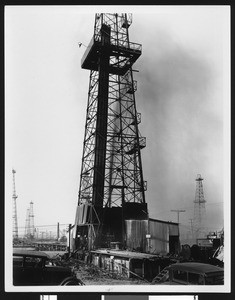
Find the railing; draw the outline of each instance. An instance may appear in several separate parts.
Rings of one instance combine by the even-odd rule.
[[[130,49],[136,51],[142,51],[142,45],[137,43],[129,42],[125,39],[119,38],[120,39],[113,38],[111,37],[110,39],[111,45],[114,45],[118,47],[123,47],[127,49]],[[91,47],[94,41],[97,42],[101,42],[101,35],[99,34],[95,34],[88,46],[89,47]]]

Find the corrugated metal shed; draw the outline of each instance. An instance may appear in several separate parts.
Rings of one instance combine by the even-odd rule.
[[[150,251],[156,253],[165,253],[169,252],[169,228],[165,223],[155,222],[149,221],[149,232],[151,237],[150,240]]]
[[[127,241],[126,240],[127,249],[132,250],[143,252],[147,252],[157,254],[164,255],[172,251],[173,253],[178,246],[179,240],[179,228],[178,223],[164,221],[153,219],[147,220],[125,220],[126,229],[126,233]],[[170,250],[174,249],[173,251]]]
[[[149,219],[150,248],[150,252],[153,253],[157,253],[165,255],[166,254],[170,252],[171,244],[173,244],[172,248],[176,248],[179,241],[179,228],[178,223],[175,223],[158,220],[153,219]]]
[[[133,250],[146,252],[147,246],[146,234],[148,233],[148,220],[126,220],[125,222],[126,228],[127,244],[126,242],[127,248],[128,249]]]

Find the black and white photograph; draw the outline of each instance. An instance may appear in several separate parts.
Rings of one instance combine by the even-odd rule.
[[[9,292],[42,292],[41,300],[55,300],[48,293],[67,292],[126,293],[152,292],[229,293],[231,288],[230,217],[230,87],[230,5],[224,5],[138,5],[129,6],[43,5],[5,5],[5,290]],[[168,300],[169,296],[148,296],[149,300]],[[105,295],[103,300],[118,300],[114,296]],[[192,294],[184,299],[197,299]]]

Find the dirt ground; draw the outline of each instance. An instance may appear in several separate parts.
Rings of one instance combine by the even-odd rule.
[[[86,285],[137,285],[150,284],[143,280],[132,278],[134,279],[123,278],[120,276],[115,275],[117,274],[109,274],[93,268],[94,267],[87,266],[89,267],[85,267],[81,266],[76,272],[77,277]]]

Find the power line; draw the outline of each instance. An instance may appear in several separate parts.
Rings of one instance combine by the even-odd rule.
[[[53,225],[35,225],[34,227],[38,228],[39,227],[57,227],[57,224]],[[67,226],[70,224],[68,223],[66,224],[60,224],[60,226]],[[20,229],[21,227],[21,229],[25,227],[22,226],[17,227]]]

